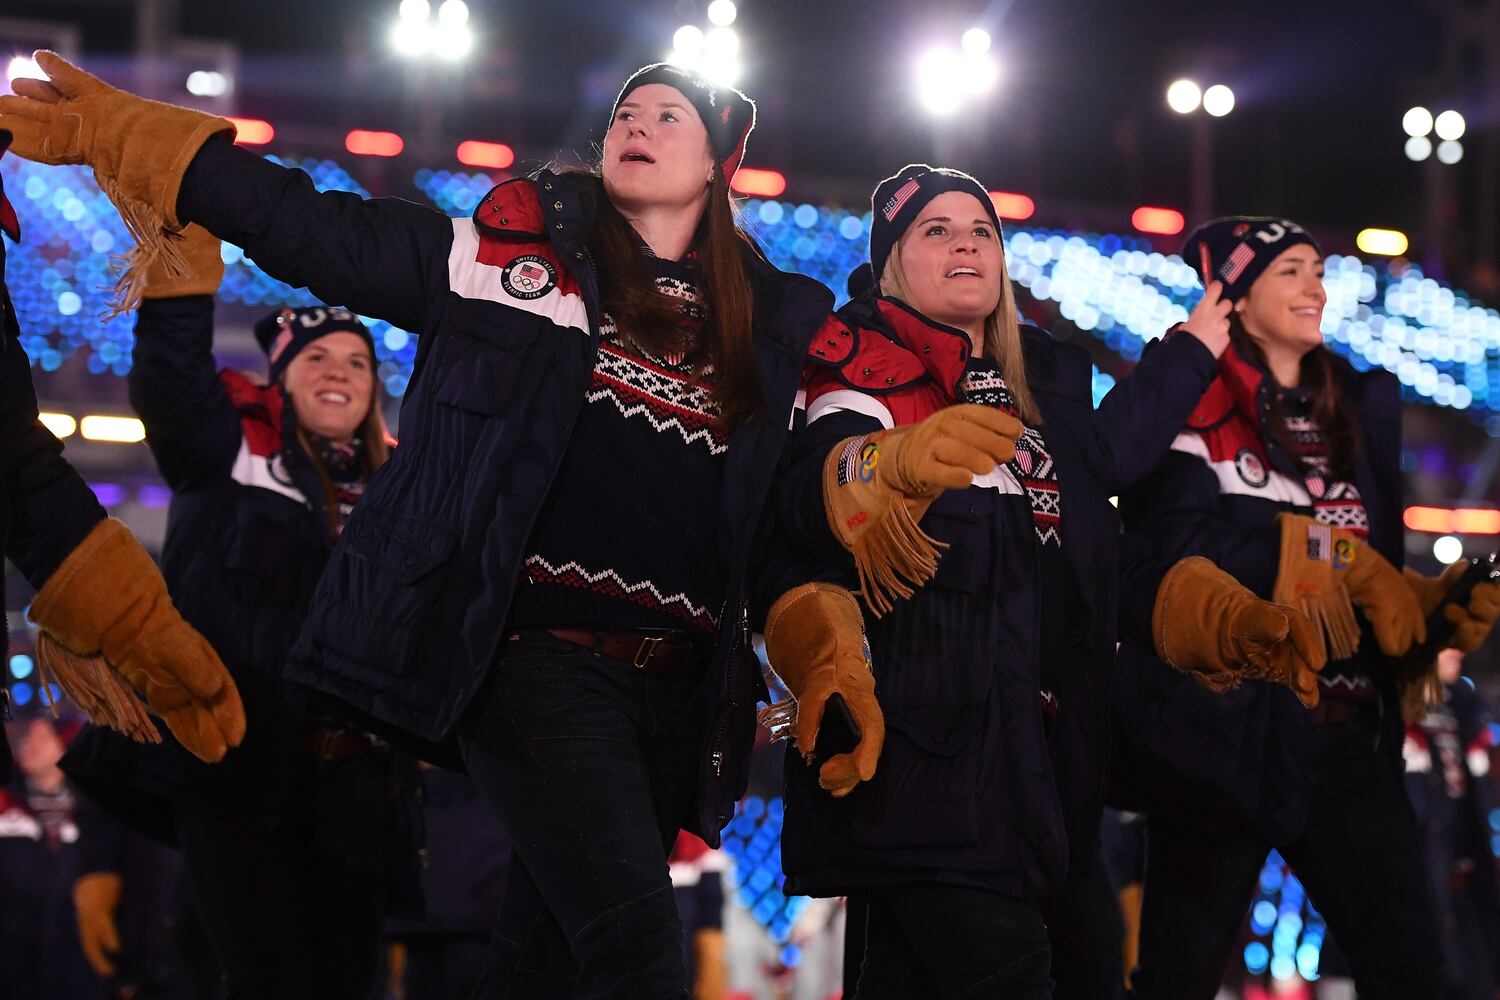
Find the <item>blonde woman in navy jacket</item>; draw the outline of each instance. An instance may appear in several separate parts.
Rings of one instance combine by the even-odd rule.
[[[878,186],[871,261],[880,286],[851,302],[815,336],[805,377],[808,422],[796,441],[797,464],[781,485],[780,515],[804,547],[856,577],[866,607],[870,662],[886,726],[885,747],[874,774],[851,774],[839,757],[812,765],[789,753],[783,858],[790,892],[854,896],[865,912],[864,940],[852,942],[859,997],[1044,997],[1057,978],[1060,995],[1099,998],[1119,989],[1118,950],[1106,925],[1115,905],[1098,860],[1099,797],[1115,641],[1122,632],[1163,651],[1182,669],[1217,687],[1243,671],[1309,683],[1287,630],[1307,622],[1262,603],[1200,559],[1171,568],[1122,535],[1109,498],[1121,482],[1149,468],[1172,440],[1155,422],[1186,417],[1213,375],[1214,355],[1193,333],[1176,333],[1151,351],[1096,421],[1087,353],[1016,322],[996,216],[984,188],[966,174],[914,164]],[[1213,340],[1216,303],[1211,295],[1187,327]],[[772,666],[787,649],[773,613],[765,633]]]

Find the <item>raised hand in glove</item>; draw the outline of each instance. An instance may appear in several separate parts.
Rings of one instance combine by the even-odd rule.
[[[1281,555],[1273,600],[1302,609],[1322,633],[1330,659],[1347,659],[1358,649],[1360,633],[1352,608],[1359,605],[1371,627],[1382,653],[1389,657],[1399,656],[1426,637],[1425,618],[1417,598],[1396,569],[1360,537],[1345,529],[1331,527],[1304,515],[1284,513],[1277,517],[1282,530]]]
[[[88,964],[101,979],[108,979],[114,975],[115,967],[111,957],[119,952],[121,945],[115,914],[122,897],[122,878],[114,872],[91,872],[80,877],[73,883],[73,896],[81,946]]]
[[[138,306],[145,271],[160,258],[176,278],[184,276],[186,264],[169,236],[183,228],[176,210],[182,176],[202,145],[215,134],[233,134],[234,126],[226,119],[132,95],[111,86],[49,51],[38,51],[34,58],[49,80],[18,79],[12,83],[13,95],[0,96],[0,128],[14,133],[12,150],[22,157],[47,164],[86,164],[92,167],[99,186],[113,202],[138,246],[120,283],[118,309]]]
[[[70,697],[84,707],[116,696],[99,688],[116,673],[144,698],[151,712],[162,718],[184,747],[206,762],[216,762],[245,736],[245,714],[234,681],[209,643],[176,613],[159,570],[122,522],[112,518],[101,521],[48,579],[32,603],[30,615],[48,641],[64,648],[49,656],[49,645],[38,643],[43,667],[53,672]]]
[[[893,599],[908,597],[935,573],[940,546],[916,525],[932,501],[945,489],[962,489],[971,484],[974,475],[985,475],[1015,456],[1015,443],[1025,429],[1019,420],[994,407],[977,404],[960,404],[948,407],[918,423],[868,435],[848,438],[836,445],[825,462],[823,479],[825,507],[834,536],[854,555],[863,599],[877,617],[893,608]]]
[[[1217,692],[1232,689],[1247,679],[1270,681],[1288,686],[1308,709],[1316,706],[1320,697],[1316,674],[1327,662],[1322,642],[1309,619],[1296,609],[1263,601],[1204,557],[1188,557],[1175,564],[1161,581],[1153,611],[1153,632],[1157,653],[1166,664],[1192,677],[1204,687]]]
[[[1449,605],[1444,611],[1444,617],[1456,627],[1447,645],[1466,653],[1478,648],[1483,643],[1500,612],[1500,584],[1486,581],[1475,584],[1465,605]],[[1427,577],[1410,569],[1402,571],[1405,581],[1419,601],[1424,617],[1430,616],[1463,574],[1468,565],[1464,560],[1451,565],[1437,578]]]
[[[832,584],[808,583],[783,594],[771,608],[764,631],[766,653],[772,669],[796,699],[796,715],[793,732],[796,745],[805,758],[811,760],[827,699],[836,693],[842,697],[860,731],[860,740],[852,752],[833,756],[820,767],[819,784],[838,798],[850,793],[859,782],[873,778],[884,741],[884,718],[876,698],[859,605],[848,591]]]

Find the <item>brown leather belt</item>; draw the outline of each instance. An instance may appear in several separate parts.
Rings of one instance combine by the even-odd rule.
[[[666,675],[685,673],[696,665],[698,650],[690,633],[682,630],[656,629],[640,629],[634,630],[604,629],[550,628],[543,630],[554,636],[602,655],[629,663],[644,673]]]
[[[383,745],[378,744],[365,734],[352,730],[330,727],[318,727],[304,732],[301,742],[301,748],[304,753],[327,761],[338,762],[370,758],[383,759],[388,751]]]

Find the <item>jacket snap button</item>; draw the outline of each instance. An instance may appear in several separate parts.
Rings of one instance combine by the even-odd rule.
[[[508,218],[503,217],[499,220],[499,224],[504,225],[508,224]]]
[[[560,212],[563,208],[563,204],[560,200],[554,202],[553,206],[554,210]]]
[[[550,192],[553,188],[552,184],[549,182],[544,184],[544,190]]]
[[[576,251],[574,254],[574,258],[580,261],[584,259],[585,255],[582,251]]]
[[[932,349],[930,345],[926,345],[928,346],[924,346],[923,351],[924,354],[930,354]]]
[[[484,199],[485,202],[489,202],[493,200],[493,192],[486,195]]]
[[[885,380],[885,384],[890,385],[894,383],[894,377],[887,377]]]
[[[563,223],[559,222],[555,224],[555,228],[560,231],[564,228]]]
[[[851,335],[849,329],[840,329],[840,335],[847,338]]]
[[[817,349],[815,352],[817,356],[822,357],[826,356],[824,349]]]
[[[872,369],[868,368],[863,368],[863,375],[867,376],[871,376],[873,374]]]

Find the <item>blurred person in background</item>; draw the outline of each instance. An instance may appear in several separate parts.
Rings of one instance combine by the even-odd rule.
[[[61,724],[33,710],[5,725],[14,750],[16,766],[12,781],[0,788],[0,995],[9,1000],[97,1000],[102,996],[100,984],[85,960],[77,932],[71,888],[79,869],[79,828],[74,816],[75,796],[58,764],[65,746]]]
[[[1492,772],[1495,741],[1494,714],[1462,673],[1464,653],[1451,647],[1440,654],[1438,673],[1443,695],[1418,720],[1408,723],[1404,748],[1407,791],[1416,814],[1444,959],[1445,1000],[1494,1000],[1500,985],[1500,895],[1492,839],[1495,835],[1492,818],[1499,803]]]

